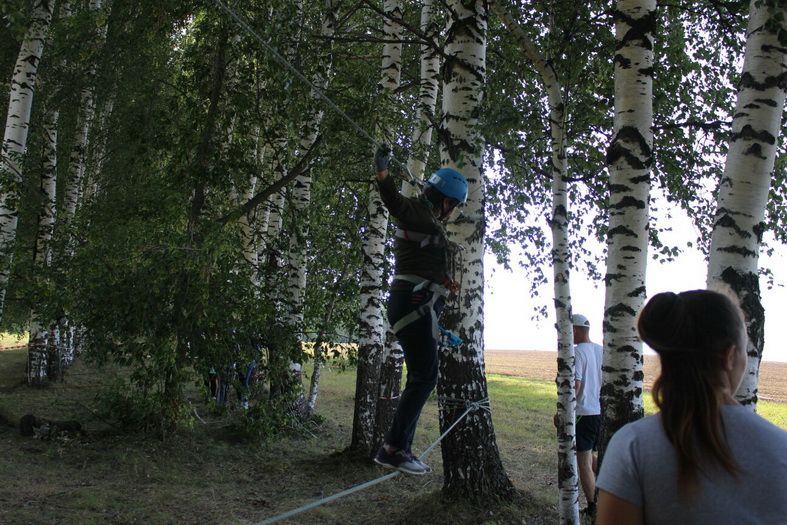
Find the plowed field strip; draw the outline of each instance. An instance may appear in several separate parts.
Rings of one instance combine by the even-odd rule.
[[[501,350],[487,350],[485,354],[486,367],[487,373],[516,376],[531,379],[552,381],[555,377],[556,371],[556,356],[553,352],[533,351]],[[787,403],[787,363],[764,361],[760,369],[760,399]],[[659,365],[657,356],[646,355],[644,375],[646,388],[650,389],[659,372]]]

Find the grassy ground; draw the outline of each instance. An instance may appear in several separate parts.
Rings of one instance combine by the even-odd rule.
[[[22,383],[26,354],[19,350],[0,352],[0,417],[15,423],[25,412],[54,419],[78,418],[86,427],[86,436],[72,440],[44,441],[19,436],[17,429],[0,423],[0,523],[252,523],[379,476],[384,472],[367,461],[357,461],[344,455],[352,424],[354,373],[325,371],[317,410],[324,422],[311,430],[311,434],[263,446],[242,442],[226,431],[226,419],[206,416],[204,406],[195,398],[194,405],[205,421],[166,443],[145,436],[124,434],[94,417],[95,394],[115,376],[110,371],[97,372],[78,361],[69,372],[66,383],[33,390]],[[466,504],[444,504],[438,496],[442,484],[439,448],[429,459],[437,473],[421,478],[402,476],[294,519],[291,523],[431,523],[435,524],[516,523],[553,523],[555,519],[555,455],[551,443],[552,395],[550,385],[507,377],[490,378],[490,390],[504,463],[521,496],[517,501],[490,509],[474,508]],[[421,451],[438,436],[436,402],[432,399],[425,408],[415,447]]]
[[[0,352],[0,417],[15,423],[25,412],[55,419],[77,418],[86,426],[86,436],[71,440],[43,441],[21,437],[15,428],[0,424],[0,524],[33,523],[84,524],[97,523],[253,523],[381,475],[382,471],[368,462],[355,460],[344,455],[351,428],[355,378],[353,372],[325,371],[317,411],[324,421],[306,434],[263,446],[240,441],[226,430],[226,419],[208,416],[198,396],[193,405],[205,421],[164,444],[148,436],[123,434],[95,417],[95,394],[114,378],[113,372],[92,370],[79,361],[69,372],[66,383],[33,390],[22,383],[26,354],[20,350]],[[556,457],[551,416],[554,410],[554,386],[549,382],[493,374],[488,381],[498,443],[506,470],[522,496],[514,502],[483,509],[464,504],[444,503],[439,498],[441,463],[439,449],[428,459],[437,473],[422,478],[402,476],[296,518],[290,523],[407,524],[532,524],[556,522]],[[421,451],[438,436],[436,401],[430,400],[424,411],[415,444],[416,451]],[[786,429],[787,405],[762,403],[761,413],[772,413]]]

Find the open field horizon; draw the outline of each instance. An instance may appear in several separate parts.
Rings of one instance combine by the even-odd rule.
[[[556,373],[556,356],[554,352],[535,350],[506,350],[486,349],[485,353],[486,373],[523,377],[528,379],[553,381]],[[763,361],[760,368],[759,399],[787,404],[787,363],[781,362]],[[659,372],[658,356],[645,354],[644,378],[646,390],[650,389]]]
[[[528,379],[553,381],[556,373],[556,357],[554,352],[538,350],[485,349],[485,361],[487,374],[496,374],[521,377]],[[759,392],[759,399],[787,404],[787,362],[763,361],[760,367]],[[650,390],[659,372],[659,364],[657,355],[645,354],[644,378],[646,390]],[[18,349],[25,346],[24,342],[6,334],[4,338],[0,339],[0,351]]]

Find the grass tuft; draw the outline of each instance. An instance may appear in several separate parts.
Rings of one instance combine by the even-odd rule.
[[[29,388],[24,382],[25,350],[0,351],[0,416],[14,425],[26,412],[53,419],[78,419],[86,430],[85,436],[47,441],[21,437],[16,429],[0,423],[0,524],[35,523],[83,524],[98,523],[254,523],[388,473],[348,451],[353,412],[354,370],[324,369],[316,417],[305,432],[292,433],[284,439],[266,441],[241,438],[230,424],[232,413],[212,413],[196,391],[190,401],[199,415],[193,427],[164,442],[114,427],[97,411],[96,394],[123,376],[122,370],[90,367],[79,359],[67,373],[65,382],[42,388]],[[428,460],[436,473],[425,477],[402,476],[294,518],[288,523],[399,524],[536,524],[557,522],[556,444],[552,418],[556,401],[553,383],[509,376],[489,375],[488,382],[496,435],[504,465],[517,490],[514,500],[481,506],[445,499],[442,494],[442,462],[438,447]],[[424,409],[413,449],[421,452],[439,436],[436,400],[431,399]],[[760,412],[784,428],[787,405],[762,402]]]

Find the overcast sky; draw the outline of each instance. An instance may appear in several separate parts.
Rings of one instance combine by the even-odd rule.
[[[487,275],[485,301],[485,345],[487,349],[512,349],[556,351],[556,332],[554,328],[554,309],[552,305],[552,284],[542,287],[540,298],[530,299],[529,286],[523,271],[510,272],[497,265],[495,256],[486,255],[485,266]],[[787,247],[779,245],[771,259],[761,257],[761,264],[771,268],[778,286],[769,290],[761,279],[761,288],[766,318],[764,360],[787,362],[787,346],[776,328],[785,322],[781,316],[787,312],[787,267],[784,263],[787,258]],[[663,291],[680,291],[705,288],[707,265],[699,251],[693,250],[684,253],[671,263],[661,265],[652,259],[648,261],[647,292],[649,297]],[[571,277],[571,288],[573,311],[587,316],[591,322],[591,340],[602,343],[601,325],[605,293],[602,282],[589,282],[586,277],[575,272]],[[679,212],[673,212],[673,228],[676,240],[688,232],[687,238],[693,235],[693,225]],[[538,321],[530,320],[537,304],[546,304],[549,317]],[[517,268],[519,264],[513,263],[511,268]],[[551,270],[546,273],[551,280]]]

